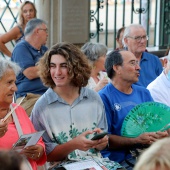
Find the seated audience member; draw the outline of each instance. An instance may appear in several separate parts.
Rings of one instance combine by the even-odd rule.
[[[152,82],[147,86],[147,88],[150,92],[152,97],[154,100],[154,101],[162,103],[167,105],[170,106],[170,52],[169,54],[164,60],[164,69],[162,73]]]
[[[125,48],[123,46],[122,40],[125,28],[126,27],[122,27],[118,30],[117,34],[116,41],[118,45],[118,48],[115,49],[118,50]]]
[[[106,72],[103,71],[105,70],[104,65],[107,51],[107,47],[105,45],[97,43],[95,43],[87,42],[81,49],[81,50],[86,56],[89,62],[92,67],[91,75],[88,81],[87,87],[96,91],[98,91],[103,88],[107,83],[108,85],[109,78],[108,80]]]
[[[108,157],[112,160],[121,163],[127,168],[131,169],[124,161],[128,159],[132,159],[130,154],[127,154],[129,150],[138,144],[147,144],[145,145],[151,144],[161,137],[168,136],[167,132],[160,132],[159,134],[151,133],[145,133],[135,138],[129,138],[121,136],[121,129],[124,119],[131,109],[137,105],[144,102],[153,101],[153,100],[148,90],[142,86],[134,85],[134,83],[138,81],[139,74],[140,68],[138,61],[134,54],[128,51],[114,51],[108,54],[106,59],[105,66],[108,76],[112,81],[101,90],[99,91],[99,95],[100,95],[105,106],[106,113],[108,125],[109,139],[109,149],[102,151],[103,157]]]
[[[24,30],[26,25],[28,21],[34,18],[36,18],[36,14],[37,12],[34,3],[33,3],[30,1],[26,1],[22,3],[19,10],[19,14],[18,19],[19,17],[19,23],[8,32],[5,33],[0,36],[0,51],[2,52],[9,57],[11,57],[11,53],[9,49],[7,48],[5,44],[13,40],[17,43],[22,39],[24,38]]]
[[[141,67],[139,79],[135,84],[140,85],[145,87],[161,74],[162,70],[163,70],[162,65],[158,57],[159,56],[156,56],[147,52],[145,52],[147,43],[148,37],[146,34],[146,32],[143,26],[138,24],[131,24],[130,26],[126,27],[123,37],[124,46],[128,48],[128,51],[132,52],[140,63],[140,69]]]
[[[19,66],[9,60],[6,60],[1,58],[0,61],[0,150],[8,150],[12,149],[14,143],[16,143],[19,138],[22,134],[27,134],[36,132],[32,124],[25,111],[22,107],[18,106],[14,103],[12,103],[13,99],[14,93],[17,89],[15,82],[16,80],[16,75],[19,71]],[[44,144],[41,139],[40,139],[36,145],[31,146],[27,147],[20,152],[23,155],[28,159],[27,163],[31,166],[33,170],[37,170],[37,165],[43,165],[46,161],[45,147]],[[15,107],[15,111],[5,120],[4,119],[5,116]]]
[[[21,105],[26,111],[29,117],[35,103],[37,100],[47,89],[43,84],[40,79],[38,73],[37,67],[37,63],[38,61],[47,50],[47,47],[43,46],[46,44],[47,38],[48,36],[46,23],[43,20],[39,19],[31,19],[26,25],[25,32],[24,31],[25,37],[26,38],[16,45],[13,51],[12,56],[12,61],[18,63],[22,70],[21,71],[17,77],[17,79],[16,84],[18,89],[16,92],[17,103],[19,103],[23,96],[26,96]]]
[[[15,151],[0,151],[0,170],[30,170],[30,169],[25,161],[24,157],[22,155]]]
[[[135,166],[134,170],[169,170],[170,168],[170,154],[169,150],[170,146],[170,138],[165,138],[158,141],[157,141],[153,144],[145,151],[142,153],[138,160],[136,165]]]
[[[50,162],[60,161],[79,160],[92,158],[98,162],[99,161],[109,169],[116,169],[120,167],[120,165],[108,159],[103,159],[99,151],[107,147],[108,143],[108,137],[106,134],[101,140],[91,140],[91,136],[95,133],[100,133],[103,131],[107,131],[107,124],[104,106],[101,99],[97,93],[90,89],[86,88],[91,71],[88,61],[84,54],[75,46],[69,43],[60,43],[55,45],[48,51],[45,54],[40,60],[39,65],[38,63],[41,78],[43,83],[50,88],[38,99],[31,114],[31,119],[37,131],[43,130],[47,130],[43,136],[46,146],[47,160]]]

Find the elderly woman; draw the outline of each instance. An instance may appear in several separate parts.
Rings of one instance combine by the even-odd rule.
[[[14,93],[17,89],[16,84],[15,86],[16,76],[20,69],[19,66],[9,60],[6,60],[1,58],[0,61],[0,150],[4,150],[5,149],[10,150],[19,138],[19,137],[21,133],[20,131],[19,133],[18,126],[22,132],[22,134],[28,134],[36,132],[25,111],[22,107],[16,105],[16,104],[12,103],[13,99]],[[31,146],[27,147],[20,152],[21,154],[25,155],[25,156],[32,167],[33,170],[37,170],[37,164],[40,165],[44,164],[46,161],[46,155],[44,151],[45,149],[44,144],[41,139],[40,139],[36,145]],[[11,109],[13,109],[16,108],[14,112],[5,120],[4,117],[9,113]]]
[[[92,70],[90,79],[89,79],[87,87],[91,89],[92,89],[97,92],[98,91],[101,89],[108,83],[109,79],[107,76],[106,72],[103,71],[105,70],[104,65],[107,51],[107,47],[105,45],[97,43],[93,43],[89,42],[85,44],[82,46],[81,51],[85,54],[88,59],[89,62],[92,67]]]
[[[5,44],[13,40],[15,40],[16,43],[21,40],[24,36],[24,30],[26,25],[29,20],[36,17],[36,12],[37,12],[35,7],[34,3],[33,3],[29,1],[26,1],[21,4],[19,12],[19,23],[8,32],[0,36],[0,49],[3,53],[9,57],[11,57],[11,53],[7,47],[6,48]]]

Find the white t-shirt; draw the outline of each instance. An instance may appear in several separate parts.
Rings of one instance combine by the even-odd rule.
[[[150,92],[152,97],[153,97],[154,101],[162,103],[168,105],[166,106],[170,106],[170,82],[167,78],[164,72],[164,70],[158,77],[147,86],[147,88]]]

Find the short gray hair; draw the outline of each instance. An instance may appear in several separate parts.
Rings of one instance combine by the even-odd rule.
[[[43,24],[47,25],[45,21],[40,19],[35,18],[33,19],[32,19],[29,21],[28,22],[26,25],[24,33],[25,36],[29,35],[34,32],[32,31],[39,26],[41,26]]]
[[[103,44],[97,43],[95,43],[88,42],[84,44],[81,48],[81,50],[86,56],[91,63],[94,63],[97,59],[98,61],[99,57],[106,55],[107,51],[107,47]]]
[[[5,59],[1,57],[0,60],[0,80],[3,76],[7,71],[7,70],[12,69],[14,72],[16,76],[17,76],[21,69],[20,69],[19,65],[18,65],[14,62],[10,61],[12,60]]]
[[[132,28],[136,28],[140,29],[141,28],[145,30],[143,26],[139,24],[132,24],[130,25],[125,28],[122,40],[122,42],[125,48],[126,46],[124,39],[130,35],[131,34],[131,30]]]
[[[107,55],[105,63],[105,67],[108,77],[111,79],[114,77],[116,72],[113,70],[113,66],[116,65],[122,65],[123,63],[123,59],[121,54],[120,51],[126,51],[124,50],[116,50],[111,52]]]

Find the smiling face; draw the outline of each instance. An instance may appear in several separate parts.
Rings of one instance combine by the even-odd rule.
[[[50,73],[53,80],[56,86],[56,87],[60,87],[69,86],[71,85],[71,81],[69,77],[68,70],[67,62],[65,58],[61,55],[57,54],[51,56],[50,67]]]
[[[16,80],[16,76],[13,70],[9,69],[0,80],[0,106],[4,106],[4,107],[8,106],[12,103],[13,99],[14,93],[17,89],[15,82]]]
[[[34,8],[31,4],[28,3],[24,5],[22,11],[22,15],[25,22],[26,23],[31,19],[35,18],[35,14],[36,16]]]

